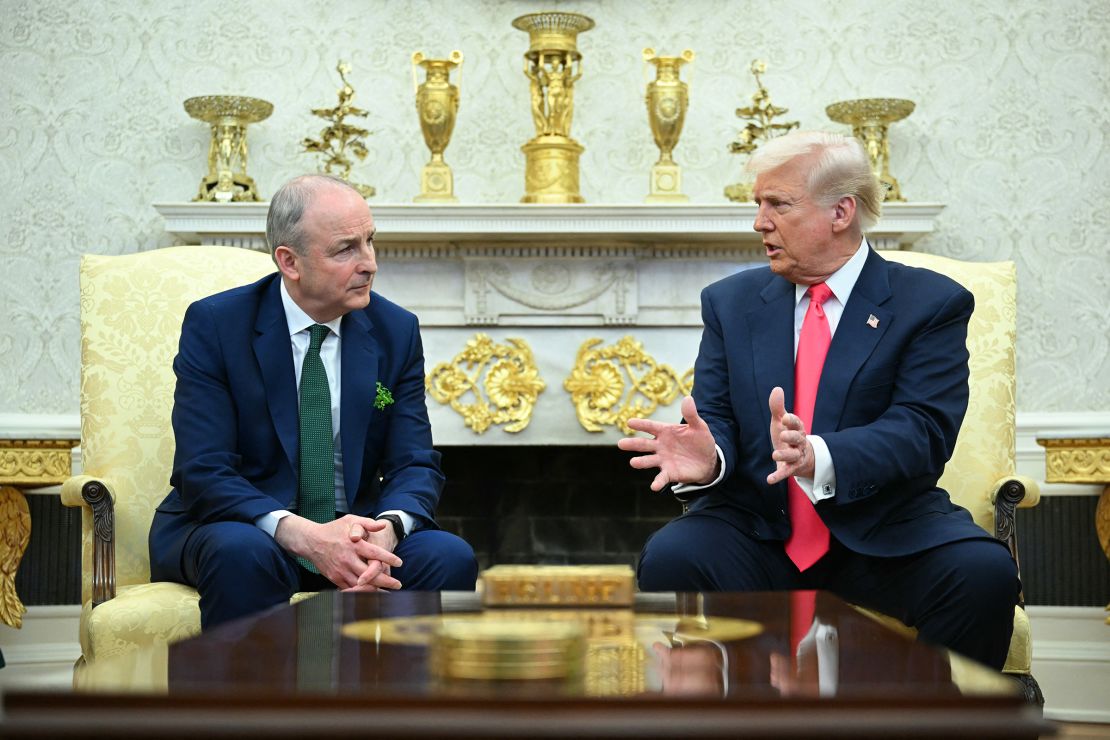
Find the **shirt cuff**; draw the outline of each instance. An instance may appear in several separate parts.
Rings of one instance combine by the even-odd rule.
[[[814,475],[812,479],[795,476],[795,481],[814,505],[819,501],[835,497],[836,478],[831,455],[826,444],[819,435],[808,435],[807,439],[812,447],[814,455]]]
[[[390,514],[398,516],[402,522],[404,532],[406,536],[410,535],[414,529],[415,519],[411,514],[398,510],[388,510],[378,513],[379,517],[386,514]]]
[[[677,494],[681,494],[705,489],[716,485],[725,477],[726,467],[723,452],[719,446],[715,444],[715,449],[718,460],[720,464],[720,473],[712,482],[705,484],[691,484],[683,483],[677,484],[672,487],[672,491]]]
[[[273,538],[275,535],[278,524],[284,517],[291,515],[292,512],[285,510],[277,510],[260,516],[254,520],[255,526],[261,529]]]

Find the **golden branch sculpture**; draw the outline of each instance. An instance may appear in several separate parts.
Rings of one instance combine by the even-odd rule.
[[[340,61],[336,68],[343,84],[338,93],[338,105],[332,108],[311,109],[314,115],[328,121],[330,125],[321,130],[319,138],[315,139],[306,137],[302,142],[305,152],[319,155],[323,161],[321,172],[334,175],[350,183],[366,198],[372,197],[377,191],[371,186],[350,181],[350,173],[353,163],[350,154],[363,161],[369,153],[362,139],[370,134],[369,130],[345,122],[348,117],[367,118],[368,112],[352,104],[356,92],[346,78],[352,69],[348,63]]]

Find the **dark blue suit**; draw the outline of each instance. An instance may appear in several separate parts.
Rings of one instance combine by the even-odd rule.
[[[216,581],[228,581],[230,576],[203,572],[217,568],[211,558],[243,560],[237,548],[254,544],[275,550],[262,556],[261,569],[283,571],[280,584],[240,574],[235,588],[250,592],[257,586],[263,593],[236,594],[236,601],[258,603],[257,609],[281,602],[300,587],[297,566],[268,536],[252,524],[259,516],[279,509],[295,509],[298,489],[298,399],[288,326],[280,294],[280,275],[275,273],[254,283],[199,300],[187,309],[174,368],[177,379],[172,420],[176,443],[171,492],[157,509],[150,533],[152,579],[183,582],[199,587],[204,626],[239,614],[222,612]],[[414,515],[418,532],[402,541],[396,552],[406,563],[393,573],[408,588],[473,588],[477,565],[468,545],[436,528],[434,514],[444,480],[432,442],[425,401],[423,355],[416,316],[374,293],[367,308],[346,314],[341,323],[340,433],[347,504],[351,513],[369,517],[390,509]],[[378,382],[391,392],[395,402],[378,411],[374,405]],[[239,564],[221,562],[218,567],[234,570]],[[220,614],[209,614],[209,601]]]
[[[702,297],[704,331],[695,370],[694,401],[723,453],[727,477],[691,503],[689,513],[660,529],[645,546],[639,573],[641,588],[685,590],[769,590],[787,588],[826,588],[896,616],[919,628],[923,635],[1000,667],[1009,644],[1009,631],[985,653],[930,626],[936,587],[932,574],[947,573],[996,597],[1003,607],[987,606],[991,620],[1010,623],[1018,592],[1016,572],[1005,547],[988,535],[936,485],[952,452],[968,401],[967,328],[974,298],[957,283],[930,271],[889,263],[872,250],[844,308],[823,368],[810,432],[821,436],[831,453],[836,477],[836,495],[815,507],[833,537],[830,555],[800,575],[782,550],[789,533],[786,482],[770,486],[765,479],[773,470],[768,398],[775,385],[784,388],[786,409],[793,406],[795,285],[763,268],[745,270],[705,288]],[[968,579],[963,566],[968,558],[989,563],[982,574]]]

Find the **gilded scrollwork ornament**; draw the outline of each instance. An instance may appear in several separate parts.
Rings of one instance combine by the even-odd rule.
[[[524,339],[508,338],[505,344],[496,344],[487,334],[479,333],[468,341],[464,349],[449,362],[439,363],[427,376],[425,386],[430,396],[439,403],[446,404],[463,417],[465,425],[480,435],[494,425],[504,425],[504,431],[512,433],[520,432],[528,426],[539,394],[547,387],[541,378],[530,347]]]
[[[627,435],[633,432],[628,426],[629,419],[648,417],[661,405],[668,405],[692,388],[693,370],[680,375],[669,365],[657,362],[633,336],[625,336],[613,345],[603,346],[600,338],[587,339],[579,348],[574,369],[564,382],[564,388],[570,393],[580,425],[589,432],[602,432],[604,426],[615,426]]]

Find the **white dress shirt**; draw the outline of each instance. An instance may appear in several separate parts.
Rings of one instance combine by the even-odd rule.
[[[337,513],[348,513],[349,509],[346,496],[340,431],[341,347],[341,330],[342,316],[324,324],[331,330],[321,344],[320,355],[327,376],[331,403],[331,416],[333,432],[335,504]],[[295,385],[299,388],[303,362],[310,343],[310,328],[317,323],[289,295],[285,283],[281,279],[280,292],[289,330],[295,374]],[[292,512],[286,510],[275,510],[256,519],[254,523],[273,537],[279,521]],[[414,520],[410,514],[396,510],[381,513],[396,514],[401,518],[406,535],[412,531]]]
[[[868,245],[864,238],[852,257],[825,281],[832,293],[823,306],[829,324],[830,334],[834,336],[845,306],[860,275],[868,255]],[[815,462],[813,479],[794,476],[795,480],[813,503],[835,496],[836,481],[834,465],[828,447],[818,434],[806,434],[813,449]],[[795,285],[794,350],[796,357],[803,320],[810,303],[807,285]],[[716,480],[704,485],[682,484],[674,486],[675,493],[686,493],[716,485],[725,477],[725,463],[722,450],[716,445],[716,450],[721,470]]]

